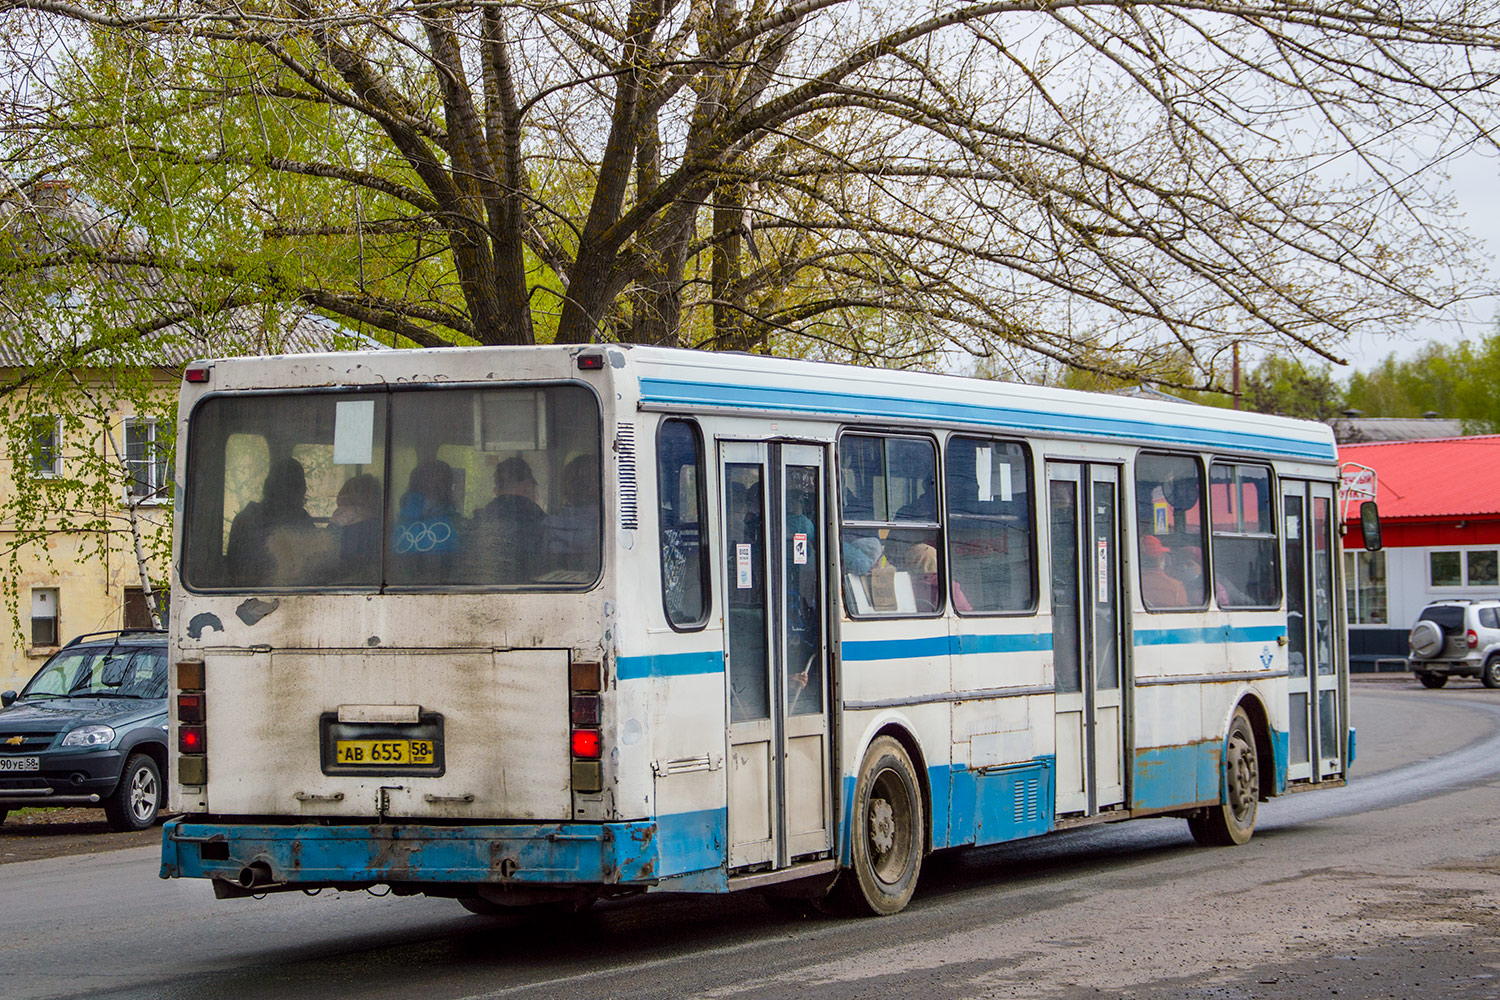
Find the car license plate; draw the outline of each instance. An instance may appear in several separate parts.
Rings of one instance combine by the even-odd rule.
[[[415,766],[432,766],[435,762],[435,747],[433,741],[410,739],[373,740],[351,740],[339,739],[335,745],[335,760],[338,765],[370,766],[374,765]]]
[[[0,772],[9,771],[39,771],[39,757],[6,757],[0,756]]]

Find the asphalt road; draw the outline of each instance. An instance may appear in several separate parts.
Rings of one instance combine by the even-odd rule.
[[[159,881],[150,847],[0,865],[0,994],[7,998],[86,996],[167,998],[356,997],[883,998],[1136,997],[1500,997],[1500,694],[1460,683],[1432,693],[1403,680],[1355,684],[1360,759],[1350,787],[1265,803],[1256,839],[1243,848],[1196,849],[1180,820],[1153,820],[1098,828],[934,859],[909,910],[882,920],[783,919],[756,896],[654,898],[601,905],[582,917],[551,921],[472,917],[450,901],[330,893],[218,902],[204,883]]]

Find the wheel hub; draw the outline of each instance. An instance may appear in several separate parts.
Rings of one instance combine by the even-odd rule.
[[[883,799],[871,799],[869,807],[869,838],[871,846],[877,854],[885,854],[893,848],[895,843],[896,827],[893,810],[889,802]]]
[[[1230,803],[1236,815],[1243,815],[1254,804],[1257,793],[1258,781],[1257,765],[1254,754],[1242,738],[1237,735],[1230,741],[1228,755],[1228,791]]]

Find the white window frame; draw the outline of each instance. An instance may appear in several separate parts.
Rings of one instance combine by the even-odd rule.
[[[1448,593],[1460,589],[1470,589],[1477,588],[1489,591],[1500,589],[1500,583],[1472,583],[1469,577],[1469,558],[1471,554],[1483,552],[1496,552],[1500,547],[1476,546],[1472,548],[1445,548],[1431,549],[1427,551],[1428,590]],[[1459,556],[1460,582],[1439,584],[1433,580],[1433,556],[1450,553]]]
[[[61,643],[60,600],[60,589],[55,587],[34,587],[30,589],[31,599],[31,612],[29,638],[33,649],[50,649],[58,647]],[[52,625],[52,643],[36,643],[37,631],[37,622],[50,621]],[[37,613],[50,609],[51,615]]]
[[[167,502],[166,489],[169,472],[160,454],[159,439],[160,422],[154,417],[132,417],[124,418],[122,426],[122,447],[124,451],[123,461],[128,474],[123,496],[124,502],[146,505],[163,504]],[[149,428],[144,455],[140,457],[131,457],[131,431],[141,427]],[[148,488],[144,493],[137,490],[137,481],[144,481]]]

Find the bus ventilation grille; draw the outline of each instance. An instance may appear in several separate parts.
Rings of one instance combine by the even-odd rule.
[[[1018,824],[1034,823],[1039,817],[1040,798],[1039,793],[1039,779],[1035,777],[1027,777],[1017,781],[1014,787],[1014,821]]]
[[[617,454],[620,504],[620,528],[633,530],[638,527],[638,511],[636,453],[633,424],[622,422],[617,425],[615,448]]]

